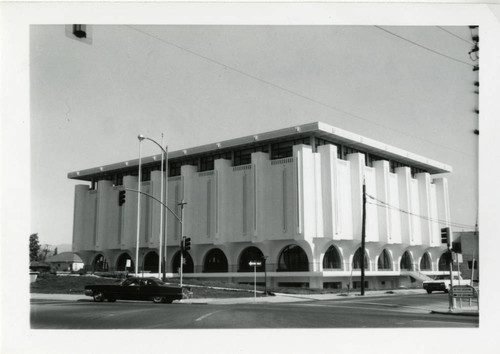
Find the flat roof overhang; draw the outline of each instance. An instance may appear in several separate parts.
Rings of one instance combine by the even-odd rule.
[[[347,145],[360,150],[375,154],[390,160],[396,160],[402,163],[420,168],[425,170],[432,174],[447,173],[452,172],[452,167],[443,163],[423,157],[419,155],[347,131],[321,122],[315,122],[306,124],[238,138],[223,141],[175,151],[169,152],[168,155],[169,160],[212,152],[223,149],[249,146],[260,142],[269,141],[303,135],[311,135]],[[131,160],[83,170],[68,173],[68,178],[73,179],[91,181],[94,177],[110,173],[117,173],[128,170],[138,165],[139,159]],[[161,162],[161,154],[141,158],[143,167]]]

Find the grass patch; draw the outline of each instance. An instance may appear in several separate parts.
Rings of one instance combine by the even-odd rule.
[[[30,293],[57,294],[76,294],[83,295],[85,285],[119,284],[123,279],[111,277],[107,274],[101,274],[100,276],[92,275],[71,275],[59,276],[47,273],[39,275],[36,281],[30,284]],[[188,285],[198,285],[191,288],[194,298],[223,298],[246,297],[250,297],[254,296],[253,287],[246,285],[229,284],[220,282],[189,281]],[[232,290],[216,289],[212,287],[221,288],[229,288]],[[173,283],[178,283],[177,279],[168,282]],[[263,294],[257,292],[257,296],[263,296]]]
[[[102,273],[91,275],[67,275],[63,276],[46,273],[39,275],[36,282],[31,283],[30,290],[33,293],[60,294],[78,294],[83,295],[85,285],[118,284],[122,281],[116,274],[110,273]],[[183,281],[184,286],[190,286],[193,293],[193,298],[221,298],[250,297],[254,296],[254,286],[251,284],[238,284],[221,281],[193,279],[188,278]],[[268,287],[266,291],[274,293],[280,293],[302,295],[327,294],[340,294],[347,293],[347,289],[313,289],[302,287]],[[264,296],[264,286],[257,286],[257,296]],[[179,278],[168,279],[168,283],[179,284]],[[355,289],[350,292],[355,293],[360,290]]]
[[[62,294],[83,294],[85,285],[117,284],[119,284],[120,280],[115,278],[111,278],[88,275],[78,275],[74,276],[70,275],[64,276],[58,276],[53,274],[46,273],[38,275],[36,282],[30,283],[30,289],[31,293]]]

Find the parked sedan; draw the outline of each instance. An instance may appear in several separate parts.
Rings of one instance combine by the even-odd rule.
[[[125,300],[141,300],[152,301],[156,303],[172,303],[172,301],[182,299],[184,296],[183,288],[177,285],[168,285],[156,278],[145,278],[134,277],[128,278],[118,285],[89,285],[85,286],[85,295],[93,297],[95,302],[101,302],[105,300],[112,303],[118,299]]]

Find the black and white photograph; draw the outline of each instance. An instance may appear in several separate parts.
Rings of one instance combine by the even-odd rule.
[[[2,139],[3,177],[3,210],[3,233],[16,235],[17,241],[2,242],[2,269],[13,270],[14,248],[20,255],[17,278],[22,304],[4,295],[17,293],[2,286],[2,308],[22,307],[18,330],[39,341],[46,335],[54,342],[62,334],[120,344],[115,351],[134,352],[142,347],[137,343],[127,346],[124,339],[164,341],[185,352],[281,352],[287,349],[267,337],[275,335],[282,341],[308,333],[292,352],[332,352],[320,344],[328,338],[345,341],[339,349],[360,352],[397,352],[396,344],[414,352],[437,352],[440,347],[462,353],[478,347],[472,337],[494,339],[486,333],[495,310],[494,256],[495,188],[497,154],[485,153],[498,132],[493,117],[497,115],[499,6],[474,4],[441,4],[430,8],[419,4],[152,4],[140,6],[103,4],[39,4],[24,9],[30,14],[18,24],[5,20],[6,38],[21,27],[22,44],[6,41],[1,54],[13,49],[4,61],[2,124],[8,123]],[[37,345],[19,343],[23,334],[6,339],[2,329],[5,352],[36,352]],[[98,347],[85,339],[71,352],[106,352],[113,344]],[[62,346],[43,343],[37,352],[64,352]],[[147,351],[162,352],[170,347],[149,343]],[[51,20],[49,13],[60,6],[66,13]],[[59,340],[73,347],[71,336]],[[5,67],[18,65],[20,74]],[[202,345],[219,339],[216,347]],[[9,100],[18,92],[20,103]]]

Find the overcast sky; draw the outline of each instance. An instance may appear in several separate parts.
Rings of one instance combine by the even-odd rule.
[[[478,118],[474,111],[478,106],[478,95],[474,93],[478,74],[471,69],[476,64],[467,53],[472,49],[471,30],[467,27],[284,26],[159,26],[91,25],[87,44],[66,36],[64,24],[31,26],[30,45],[31,78],[32,232],[38,232],[42,242],[51,244],[72,243],[74,181],[67,179],[67,172],[138,158],[137,134],[142,133],[159,141],[162,131],[171,151],[315,121],[321,121],[450,165],[455,169],[449,177],[452,222],[473,226],[477,216],[477,136],[472,133],[478,126]],[[153,144],[143,144],[144,155],[160,153]]]

